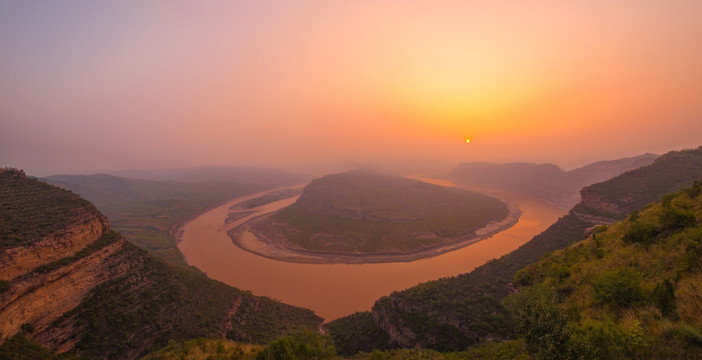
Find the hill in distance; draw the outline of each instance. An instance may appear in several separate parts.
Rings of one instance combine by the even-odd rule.
[[[269,188],[281,186],[302,184],[310,180],[309,176],[291,173],[283,170],[265,168],[241,166],[203,166],[191,168],[155,169],[133,169],[109,172],[112,175],[129,178],[158,181],[197,182],[232,182],[246,184],[257,184]]]
[[[430,184],[416,180],[361,170],[325,176],[311,182],[295,203],[252,225],[252,233],[288,248],[325,253],[343,254],[384,253],[410,252],[452,241],[461,241],[475,237],[475,231],[492,222],[499,222],[509,215],[508,207],[501,201],[478,193]]]
[[[565,209],[569,209],[579,201],[579,190],[586,186],[613,178],[627,171],[651,164],[660,155],[646,154],[639,156],[608,161],[600,161],[567,172],[552,164],[514,163],[498,164],[480,162],[466,163],[459,164],[449,175],[449,179],[459,184],[478,187],[496,188],[519,192],[543,198]]]
[[[0,169],[0,343],[20,335],[12,344],[23,344],[22,335],[60,353],[67,352],[91,358],[133,359],[166,345],[168,341],[203,337],[264,344],[288,332],[304,329],[316,331],[323,320],[309,310],[287,305],[265,297],[259,297],[208,278],[195,268],[173,265],[134,246],[112,229],[104,216],[90,203],[70,191],[27,177],[23,172],[12,169]]]

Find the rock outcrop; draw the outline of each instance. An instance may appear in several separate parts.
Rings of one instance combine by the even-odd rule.
[[[23,324],[31,324],[37,333],[41,333],[53,322],[65,313],[79,305],[91,290],[100,283],[120,275],[130,269],[118,266],[124,259],[112,256],[125,245],[125,240],[119,240],[71,264],[59,267],[50,272],[29,274],[15,278],[11,282],[11,287],[4,293],[0,295],[0,325],[1,341],[18,333]]]
[[[17,277],[28,273],[38,267],[71,255],[100,238],[108,225],[107,220],[102,216],[92,214],[80,221],[72,224],[40,240],[24,246],[16,246],[4,249],[0,253],[0,280],[10,281]]]

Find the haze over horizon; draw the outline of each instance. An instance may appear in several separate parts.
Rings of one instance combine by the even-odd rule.
[[[0,155],[0,165],[22,168],[33,175],[141,168],[169,168],[208,165],[242,165],[286,168],[313,164],[419,162],[445,167],[462,161],[551,162],[568,170],[592,162],[701,146],[702,124],[702,21],[702,2],[696,0],[599,2],[542,0],[530,2],[461,1],[421,2],[417,1],[181,2],[106,1],[18,2],[0,1]]]

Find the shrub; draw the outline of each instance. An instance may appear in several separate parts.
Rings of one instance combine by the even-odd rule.
[[[672,283],[669,279],[665,279],[664,281],[657,284],[654,289],[652,294],[653,302],[659,309],[664,316],[666,316],[674,312],[676,307],[675,300],[674,291],[674,287]]]
[[[660,229],[657,225],[647,222],[638,221],[631,224],[629,228],[623,237],[623,241],[627,243],[638,243],[649,244],[653,243],[656,237],[660,233]]]
[[[690,243],[686,248],[684,258],[683,256],[682,265],[684,272],[694,272],[699,267],[700,263],[700,255],[702,255],[702,249],[700,249],[700,245],[697,243]]]
[[[527,270],[526,269],[522,269],[518,271],[517,271],[514,278],[514,283],[521,286],[526,286],[531,285],[533,281],[533,277],[531,273]]]
[[[641,278],[640,274],[628,268],[619,268],[621,269],[603,271],[592,283],[594,290],[596,300],[600,303],[614,305],[629,306],[643,298],[643,294],[641,286]]]
[[[696,328],[686,323],[681,323],[676,324],[675,331],[676,335],[681,339],[685,341],[690,344],[698,346],[702,346],[702,332]]]
[[[689,197],[694,199],[696,197],[701,193],[702,193],[702,181],[698,180],[696,180],[690,188],[686,189],[687,193]]]
[[[33,325],[29,323],[25,323],[20,326],[20,329],[24,332],[28,334],[29,334],[33,333],[35,329]]]
[[[570,336],[567,326],[567,320],[564,312],[559,309],[554,295],[547,292],[531,291],[527,294],[520,294],[515,297],[515,316],[517,333],[524,338],[527,350],[538,359],[563,359],[567,358]]]
[[[696,226],[696,219],[693,213],[689,211],[680,210],[680,209],[667,208],[660,214],[660,220],[663,230],[673,232],[684,229],[688,227]]]
[[[10,286],[10,282],[6,280],[0,280],[0,293],[2,293],[8,290]]]

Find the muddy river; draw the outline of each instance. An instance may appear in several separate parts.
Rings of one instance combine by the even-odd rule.
[[[500,193],[495,195],[517,204],[522,214],[515,225],[486,239],[460,249],[436,256],[408,262],[353,264],[308,264],[277,261],[248,252],[237,247],[227,235],[227,231],[247,221],[251,217],[246,217],[229,224],[225,223],[230,207],[237,203],[263,195],[263,193],[233,199],[225,204],[203,213],[184,224],[178,245],[188,264],[198,267],[210,277],[241,289],[280,300],[286,303],[311,309],[328,321],[359,311],[370,310],[375,300],[394,291],[402,290],[422,282],[468,272],[487,261],[512,251],[555,222],[565,211],[545,201],[525,195]],[[297,198],[290,198],[251,209],[257,211],[256,216],[279,209],[292,203]]]

